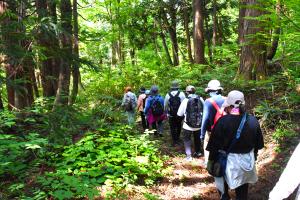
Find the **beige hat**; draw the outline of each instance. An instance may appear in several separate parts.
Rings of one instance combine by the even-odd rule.
[[[236,90],[232,90],[234,91],[229,92],[227,97],[225,101],[222,106],[223,107],[225,107],[223,108],[231,106],[238,107],[239,107],[240,104],[245,104],[244,95],[242,92]]]
[[[186,92],[191,92],[195,91],[195,87],[191,85],[190,85],[186,87]]]
[[[210,81],[209,82],[207,88],[206,87],[205,92],[207,92],[211,90],[213,91],[222,90],[224,89],[222,88],[220,82],[217,80],[212,80]]]

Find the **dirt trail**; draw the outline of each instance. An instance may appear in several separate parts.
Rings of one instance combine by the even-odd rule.
[[[162,154],[169,155],[170,159],[167,161],[166,166],[173,167],[169,175],[150,188],[139,190],[143,193],[149,193],[154,198],[147,198],[150,199],[177,200],[190,200],[194,199],[213,200],[217,200],[219,196],[215,188],[213,178],[209,175],[204,167],[204,158],[194,159],[190,162],[185,161],[184,149],[183,145],[175,148],[170,145],[171,140],[166,130],[163,138],[157,138],[157,140],[161,140],[161,150]],[[256,166],[258,171],[259,181],[255,184],[249,186],[249,200],[267,200],[270,191],[278,180],[282,170],[291,154],[296,144],[296,141],[289,144],[279,153],[274,152],[278,145],[273,144],[269,139],[269,142],[265,144],[265,148],[259,152],[259,155]],[[136,195],[129,199],[144,199],[144,196]],[[234,191],[230,191],[230,195],[234,200]],[[292,197],[288,199],[293,199]]]

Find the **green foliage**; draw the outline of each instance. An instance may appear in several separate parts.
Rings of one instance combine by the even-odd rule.
[[[281,120],[276,126],[276,128],[272,136],[274,140],[278,143],[282,143],[284,141],[288,140],[288,139],[293,137],[297,135],[294,129],[295,129],[295,126],[291,121],[287,120]]]

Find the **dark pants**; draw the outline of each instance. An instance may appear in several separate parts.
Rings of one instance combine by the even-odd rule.
[[[248,183],[243,185],[242,185],[235,189],[236,196],[236,200],[247,200],[248,198],[248,188],[249,184]],[[224,200],[230,200],[230,197],[228,193],[228,186],[225,180],[224,184],[224,188],[225,192],[223,196],[219,199]],[[220,192],[219,193],[220,195]]]
[[[144,130],[149,128],[149,126],[144,113],[143,111],[140,111],[140,114],[142,122],[142,126]]]
[[[186,130],[184,129],[183,131],[185,151],[187,156],[191,156],[192,154],[192,144],[191,135],[193,135],[194,139],[194,144],[195,152],[197,153],[201,153],[201,145],[200,134],[200,130],[196,131],[192,131]]]
[[[154,134],[155,135],[159,135],[157,134],[162,135],[163,133],[163,121],[156,121],[158,122],[154,122],[151,124],[151,128],[154,129],[155,129]]]
[[[178,116],[173,116],[175,117],[170,116],[169,119],[170,131],[173,143],[174,144],[178,143],[180,138],[181,127],[182,127],[181,123],[183,118]]]

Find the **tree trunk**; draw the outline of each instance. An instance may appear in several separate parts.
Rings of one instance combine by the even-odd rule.
[[[215,48],[217,44],[218,38],[218,27],[217,12],[217,5],[216,0],[213,0],[213,33],[212,42],[213,48]]]
[[[213,55],[212,51],[211,38],[212,38],[210,34],[208,22],[209,21],[208,16],[209,15],[205,15],[208,17],[206,18],[205,19],[206,35],[207,44],[208,48],[208,54],[210,63],[214,62],[213,61]]]
[[[74,32],[73,36],[74,40],[73,50],[73,54],[75,58],[73,65],[72,71],[73,81],[72,90],[69,102],[70,106],[71,105],[75,102],[77,94],[78,94],[79,77],[79,45],[78,47],[79,39],[79,35],[78,19],[77,4],[77,0],[73,0],[73,21],[74,27],[73,32]]]
[[[240,0],[239,3],[239,16],[238,33],[238,44],[241,45],[244,40],[244,36],[243,32],[244,26],[244,21],[246,8],[245,7],[246,5],[245,0]]]
[[[48,35],[49,39],[51,42],[49,47],[48,47],[51,53],[50,56],[51,66],[52,82],[52,86],[56,94],[58,87],[58,80],[61,63],[61,61],[62,61],[60,52],[61,50],[59,44],[59,40],[54,30],[51,30],[51,34]],[[57,1],[55,0],[47,0],[47,4],[48,12],[51,18],[51,22],[55,24],[57,24],[57,14],[56,10],[57,6]]]
[[[279,40],[279,36],[281,32],[281,28],[280,17],[279,17],[282,6],[280,0],[278,0],[276,7],[276,12],[278,16],[278,19],[277,19],[279,22],[277,29],[276,27],[275,29],[272,35],[273,35],[273,40],[270,48],[268,48],[267,54],[267,58],[268,60],[272,60],[274,57],[276,53],[278,46]]]
[[[245,12],[245,17],[240,19],[244,21],[239,23],[244,25],[243,26],[241,31],[242,35],[240,37],[242,45],[241,48],[240,65],[238,73],[240,76],[247,80],[260,80],[265,78],[266,74],[266,48],[264,35],[265,31],[260,21],[256,19],[264,14],[261,10],[257,9],[263,6],[256,1],[258,0],[245,0],[241,3],[246,3]]]
[[[186,38],[187,42],[186,42],[188,54],[189,62],[191,63],[195,62],[193,60],[191,44],[190,38],[189,21],[189,15],[188,11],[189,11],[187,2],[185,0],[184,3],[183,13],[184,23],[184,31],[185,29]]]
[[[61,24],[63,29],[64,29],[62,34],[61,37],[61,41],[63,49],[62,50],[64,58],[66,58],[61,61],[58,84],[58,88],[54,104],[54,109],[56,106],[63,105],[67,105],[68,103],[69,94],[70,78],[70,70],[72,50],[72,37],[71,39],[72,31],[72,9],[70,0],[61,0],[60,4],[61,16]]]
[[[160,36],[162,40],[163,48],[164,48],[167,60],[167,62],[171,65],[173,65],[170,53],[169,52],[169,51],[166,40],[165,35],[163,32],[164,28],[163,30],[162,24],[160,20],[159,18],[157,22],[160,28]]]
[[[51,33],[49,34],[45,29],[40,26],[38,31],[37,38],[38,45],[42,47],[40,51],[41,51],[41,53],[44,58],[41,62],[41,77],[43,92],[43,96],[46,97],[51,97],[55,96],[56,92],[56,88],[53,87],[53,78],[54,78],[52,73],[53,69],[53,63],[51,58],[50,47],[52,46],[52,42],[53,41],[49,40]],[[45,17],[49,17],[47,7],[47,1],[45,0],[36,0],[36,7],[39,21],[42,23],[42,21]]]
[[[165,27],[166,27],[169,34],[172,45],[173,59],[173,64],[174,66],[178,66],[179,64],[179,58],[178,53],[179,49],[178,45],[176,27],[176,15],[175,2],[171,1],[170,5],[168,5],[169,15],[171,19],[171,23],[169,23],[169,20],[168,20],[166,11],[162,8],[161,9],[161,14],[163,21]]]
[[[0,110],[4,110],[4,108],[2,99],[1,90],[0,92]],[[0,7],[1,9],[1,5]]]
[[[9,53],[14,51],[13,46],[17,46],[16,41],[10,33],[12,32],[16,32],[15,28],[11,27],[10,24],[16,20],[9,15],[6,15],[1,21],[1,26],[3,45],[3,50],[7,50],[7,52],[4,52],[4,57],[3,62],[5,67],[6,77],[6,85],[7,95],[8,105],[8,109],[11,110],[13,109],[15,105],[14,100],[15,91],[13,86],[15,77],[14,64],[12,55]],[[15,4],[10,2],[8,3],[4,1],[0,1],[0,10],[1,14],[3,14],[9,10],[13,12],[17,9]]]
[[[203,12],[203,2],[200,0],[194,0],[193,4],[194,14],[194,58],[194,62],[198,64],[205,64],[204,50],[205,46],[204,41],[204,28],[203,21],[204,23]]]

